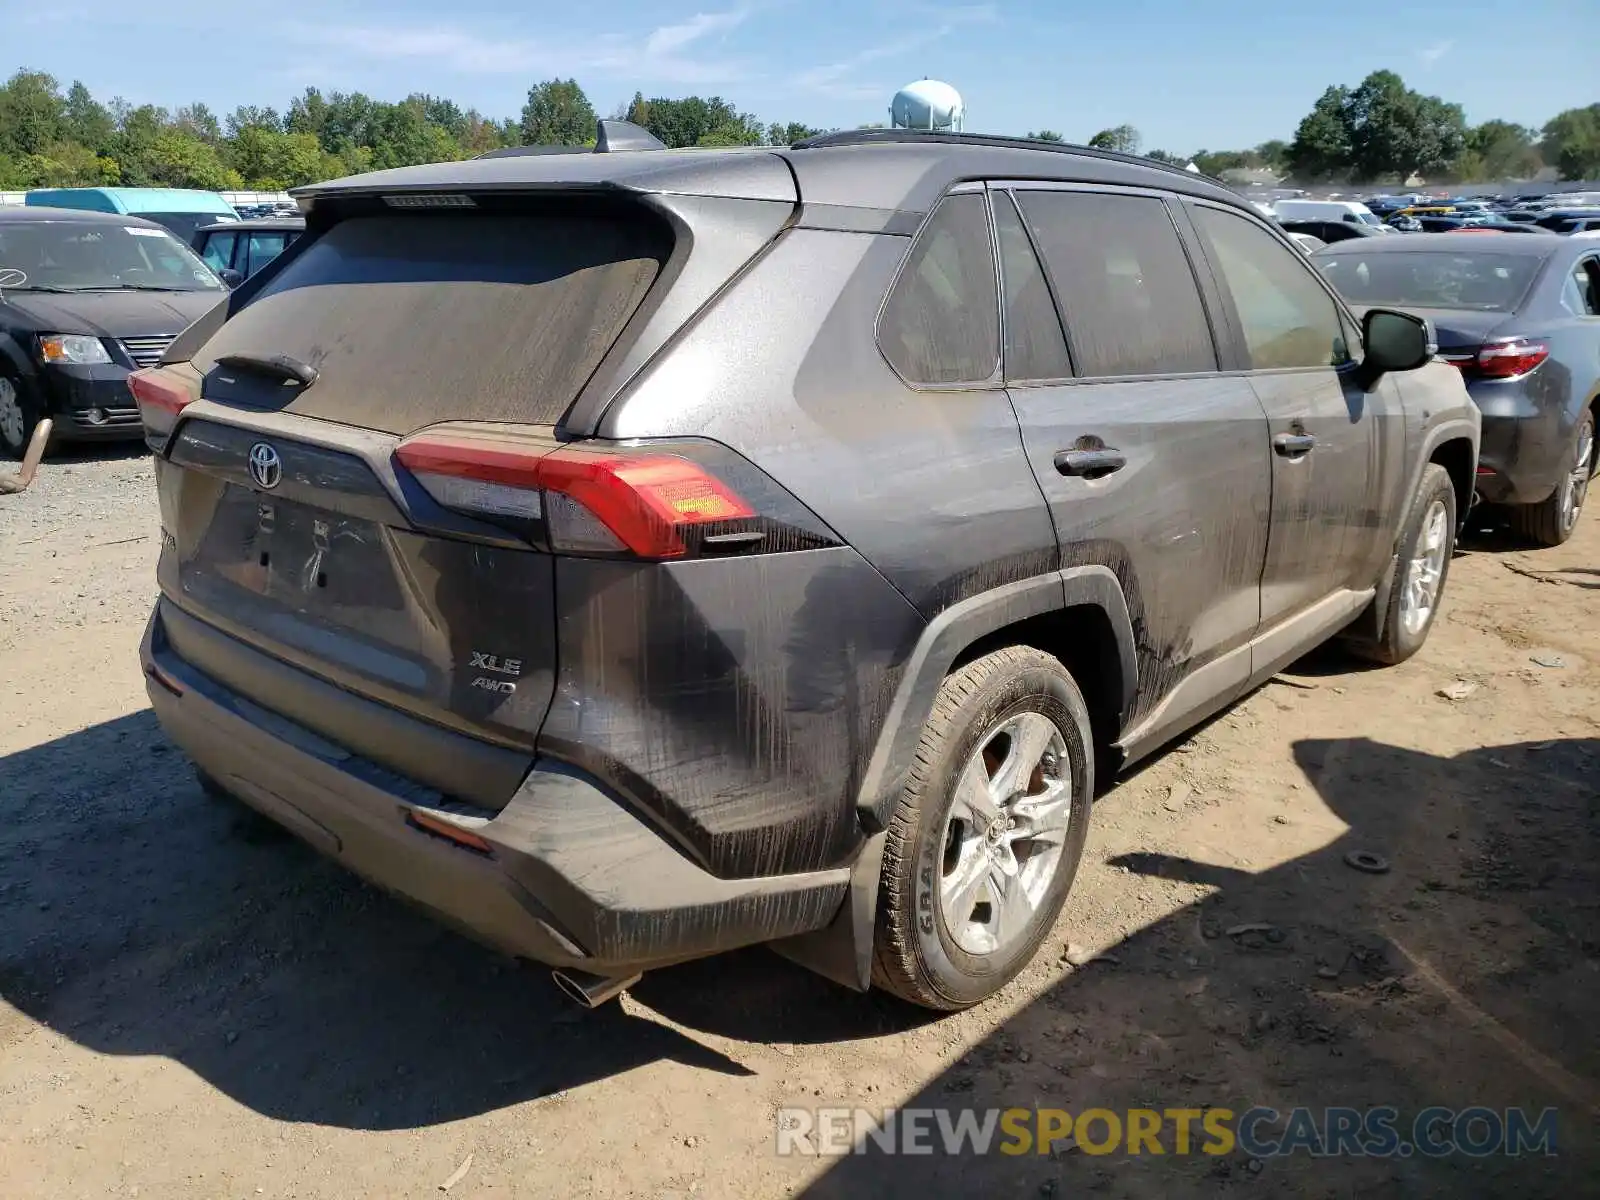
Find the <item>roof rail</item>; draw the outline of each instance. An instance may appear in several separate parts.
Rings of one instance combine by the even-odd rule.
[[[1213,182],[1210,178],[1170,164],[1136,155],[1062,142],[1013,136],[929,131],[901,128],[867,128],[826,133],[795,142],[791,148],[799,150],[877,144],[900,144],[922,142],[1033,150],[1079,155],[1143,166]]]
[[[487,151],[474,156],[477,160],[552,154],[601,153],[627,151],[664,150],[666,146],[646,129],[634,123],[621,120],[599,119],[597,123],[595,143],[592,148],[586,146],[546,145],[504,147]]]

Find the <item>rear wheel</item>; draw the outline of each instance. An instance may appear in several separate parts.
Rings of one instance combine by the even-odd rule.
[[[1396,577],[1390,589],[1381,637],[1352,638],[1349,644],[1358,655],[1386,665],[1396,665],[1414,655],[1425,642],[1438,611],[1454,549],[1457,525],[1455,489],[1447,472],[1441,464],[1426,465],[1402,533]]]
[[[1511,511],[1511,525],[1522,536],[1541,546],[1552,547],[1565,543],[1575,530],[1595,469],[1595,415],[1591,409],[1581,417],[1563,466],[1561,481],[1549,498],[1537,504],[1520,506]]]
[[[1026,966],[1051,928],[1075,877],[1087,833],[1093,789],[1093,751],[1086,705],[1072,677],[1055,658],[1029,647],[1011,647],[980,658],[945,679],[922,737],[909,780],[890,822],[882,869],[874,984],[924,1007],[953,1011],[976,1003],[998,991]]]
[[[0,452],[19,460],[23,457],[40,416],[26,393],[24,386],[9,370],[0,367]]]

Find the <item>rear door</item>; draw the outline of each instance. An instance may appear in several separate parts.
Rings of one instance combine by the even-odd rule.
[[[524,446],[559,419],[649,290],[671,245],[668,229],[651,217],[535,210],[490,213],[376,211],[341,220],[306,246],[197,351],[191,367],[203,376],[203,401],[185,411],[159,470],[164,527],[170,536],[161,566],[164,596],[191,617],[343,689],[439,725],[530,756],[553,689],[555,618],[553,557],[519,533],[517,510],[501,526],[450,513],[393,465],[394,449],[405,436],[440,422],[472,422],[492,440],[495,430],[515,425]],[[462,798],[485,804],[503,804],[521,776],[504,770]],[[404,756],[356,732],[335,739],[383,764]],[[315,709],[283,714],[315,729],[323,727]],[[192,631],[194,654],[212,644]],[[208,664],[226,682],[233,667]]]
[[[1370,588],[1391,548],[1392,529],[1386,522],[1401,484],[1405,433],[1399,398],[1391,380],[1367,392],[1353,378],[1360,351],[1356,330],[1316,271],[1260,223],[1239,211],[1202,202],[1186,204],[1219,285],[1248,378],[1268,416],[1272,471],[1272,527],[1261,584],[1262,622],[1268,628],[1300,613],[1340,590]]]
[[[1222,373],[1200,286],[1165,196],[1155,192],[1098,190],[1021,183],[991,191],[1003,268],[1007,385],[1021,424],[1026,451],[1054,516],[1064,567],[1097,562],[1116,571],[1128,599],[1138,645],[1140,686],[1133,719],[1146,715],[1188,674],[1249,641],[1259,625],[1259,585],[1268,528],[1270,475],[1264,413],[1247,380]],[[1241,682],[1249,664],[1242,657],[1234,674],[1215,683]]]

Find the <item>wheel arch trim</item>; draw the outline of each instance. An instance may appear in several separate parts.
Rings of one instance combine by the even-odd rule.
[[[930,621],[912,651],[863,774],[857,797],[858,814],[869,834],[882,830],[910,767],[923,726],[931,712],[940,685],[962,652],[983,638],[1028,619],[1083,606],[1100,608],[1112,628],[1121,669],[1121,714],[1125,720],[1137,690],[1137,663],[1131,619],[1121,584],[1110,567],[1090,563],[1006,584],[947,607]]]

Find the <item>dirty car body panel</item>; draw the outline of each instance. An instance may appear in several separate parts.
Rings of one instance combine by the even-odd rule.
[[[1097,728],[1130,759],[1258,681],[1277,651],[1331,631],[1325,594],[1264,621],[1260,580],[1282,526],[1306,517],[1274,504],[1273,413],[1294,421],[1296,389],[1275,399],[1241,354],[1185,199],[1242,209],[1220,186],[1119,156],[973,138],[850,143],[770,150],[525,155],[379,173],[303,189],[307,234],[172,347],[158,375],[177,398],[150,410],[162,505],[161,593],[142,651],[157,716],[208,776],[357,870],[515,954],[602,976],[766,941],[841,982],[864,988],[883,833],[940,683],[955,664],[1018,629],[1093,619],[1106,678],[1095,692]],[[1163,268],[1181,272],[1210,357],[1191,373],[1104,382],[1074,364],[1063,334],[1057,376],[1025,378],[1023,323],[1058,320],[1039,224],[1008,192],[1053,181],[1152,198],[1171,237]],[[1385,463],[1358,503],[1307,502],[1348,525],[1339,562],[1345,592],[1369,600],[1395,555],[1404,457],[1427,452],[1392,386],[1345,461]],[[1087,437],[1114,445],[1132,469],[1108,480],[1064,475],[1055,458]],[[963,315],[956,349],[925,335],[940,313]],[[1316,378],[1326,397],[1345,396],[1331,366]],[[1143,285],[1112,262],[1107,287]],[[1014,285],[1029,274],[1031,318]]]

